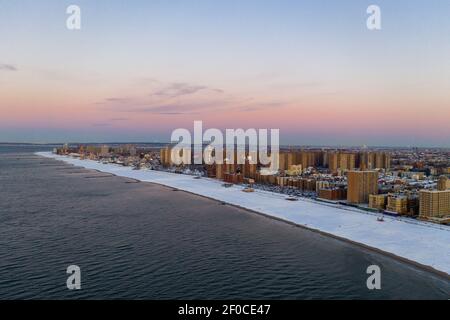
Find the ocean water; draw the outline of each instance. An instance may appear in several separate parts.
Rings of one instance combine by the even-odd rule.
[[[212,200],[164,187],[71,166],[55,160],[35,156],[32,152],[52,149],[40,147],[9,146],[0,148],[0,299],[357,299],[450,299],[450,283],[448,279],[360,247]],[[81,268],[81,290],[68,290],[66,268],[73,263]],[[381,268],[381,290],[368,290],[366,268],[374,264]]]

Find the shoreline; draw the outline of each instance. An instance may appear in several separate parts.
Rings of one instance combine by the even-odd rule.
[[[438,270],[430,266],[422,264],[417,262],[397,255],[383,250],[378,248],[369,246],[359,242],[346,238],[340,237],[330,233],[325,232],[319,229],[312,228],[296,223],[292,221],[277,217],[247,208],[234,204],[224,202],[224,204],[246,211],[250,213],[255,214],[273,220],[281,222],[306,230],[320,234],[324,236],[328,237],[350,244],[354,245],[363,249],[391,258],[400,262],[405,263],[421,270],[429,272],[435,275],[443,278],[450,281],[450,275],[443,271]],[[179,189],[155,182],[146,182],[144,183],[152,183],[161,186],[190,194],[196,196],[221,203],[222,201],[210,197]]]
[[[422,230],[408,230],[411,239],[403,239],[407,244],[407,248],[401,245],[401,241],[394,246],[389,236],[395,236],[395,228],[391,227],[385,239],[386,245],[375,246],[369,241],[364,241],[364,235],[361,231],[374,232],[377,230],[360,230],[361,225],[353,222],[354,215],[361,215],[360,220],[367,220],[375,216],[365,213],[327,205],[315,202],[311,209],[311,201],[297,201],[301,204],[291,203],[286,203],[284,195],[264,191],[255,193],[260,197],[271,197],[277,200],[269,199],[272,208],[260,208],[252,203],[246,203],[247,198],[240,202],[236,198],[252,197],[252,194],[246,194],[241,191],[242,187],[235,186],[226,191],[221,185],[220,181],[206,178],[195,180],[190,176],[157,171],[132,172],[130,168],[103,164],[89,160],[81,160],[69,157],[55,155],[50,152],[37,152],[36,155],[61,161],[90,170],[114,175],[141,182],[148,182],[160,185],[226,204],[262,216],[279,221],[355,245],[364,249],[384,255],[422,270],[430,272],[447,280],[450,280],[450,258],[444,252],[450,252],[450,228],[434,228],[422,223],[410,223],[409,229],[424,229]],[[319,217],[313,223],[306,223],[300,220],[298,215],[286,212],[292,210],[303,209],[322,211],[321,205],[334,211],[330,217],[342,224],[338,228],[344,227],[352,231],[356,224],[357,229],[354,236],[347,236],[328,230],[333,228]],[[408,243],[416,240],[416,232],[426,231],[431,229],[437,234],[434,238],[443,251],[436,249],[431,251],[426,246],[426,241],[431,241],[424,239],[423,248],[417,248],[418,243]],[[215,183],[216,191],[222,193],[217,195],[206,192],[213,188],[201,189],[187,186],[182,183],[199,184],[203,180],[207,184]],[[398,223],[403,229],[408,222],[396,219],[390,219],[387,221]],[[434,263],[428,263],[423,255],[434,258]],[[410,249],[420,250],[415,258]],[[439,260],[436,254],[443,256],[443,261]],[[180,180],[190,180],[176,183],[175,179]],[[232,201],[226,198],[232,193]],[[427,238],[433,238],[432,234],[428,234]],[[379,222],[373,226],[380,226]],[[316,214],[308,212],[312,216]],[[305,219],[309,222],[313,219]],[[393,247],[397,250],[393,250],[389,246]],[[385,231],[378,228],[380,232]],[[345,214],[349,216],[341,216]]]

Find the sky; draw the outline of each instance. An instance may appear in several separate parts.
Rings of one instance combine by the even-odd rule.
[[[150,0],[146,1],[130,0],[0,0],[0,142],[166,142],[175,128],[193,129],[193,120],[202,120],[204,128],[280,129],[281,143],[299,145],[450,146],[450,1],[386,0],[291,0]],[[81,30],[68,30],[66,8],[73,3],[81,8]],[[381,30],[368,30],[366,8],[373,3],[381,8]]]

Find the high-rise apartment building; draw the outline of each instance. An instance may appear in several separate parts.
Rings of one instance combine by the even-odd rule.
[[[437,190],[421,190],[419,194],[419,215],[423,218],[442,217],[450,215],[450,190],[441,191]]]
[[[329,170],[334,173],[337,172],[337,171],[339,167],[339,157],[337,152],[327,153],[327,161]]]
[[[296,154],[292,152],[289,152],[287,155],[287,160],[286,165],[288,170],[289,168],[289,167],[296,164]]]
[[[361,170],[382,169],[390,169],[391,155],[385,152],[362,152],[359,156],[360,161],[359,166]]]
[[[356,203],[354,204],[363,203],[368,203],[370,194],[378,194],[378,171],[349,171],[347,174],[348,185],[347,200],[350,203]]]
[[[283,152],[280,152],[278,156],[279,158],[279,170],[286,170],[288,169],[287,162],[287,153]]]
[[[351,170],[355,169],[356,165],[356,155],[353,153],[340,153],[339,156],[339,169],[344,170]]]
[[[352,152],[341,152],[337,151],[335,152],[330,152],[325,155],[326,160],[322,161],[327,164],[330,171],[334,173],[338,172],[340,170],[345,171],[354,170],[356,167],[357,158],[357,154]]]

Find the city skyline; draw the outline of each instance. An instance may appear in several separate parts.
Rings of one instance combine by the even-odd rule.
[[[450,147],[450,95],[450,67],[447,62],[450,51],[448,40],[450,3],[440,3],[428,8],[423,1],[344,1],[338,4],[331,1],[284,1],[209,3],[205,1],[151,1],[132,1],[135,6],[127,6],[130,1],[39,1],[0,1],[0,132],[0,142],[168,142],[173,128],[192,128],[193,120],[202,120],[207,128],[280,128],[280,144],[289,145]],[[71,31],[66,28],[66,8],[73,3],[81,7],[82,30]],[[367,8],[372,3],[381,7],[382,30],[371,31],[366,28]]]

